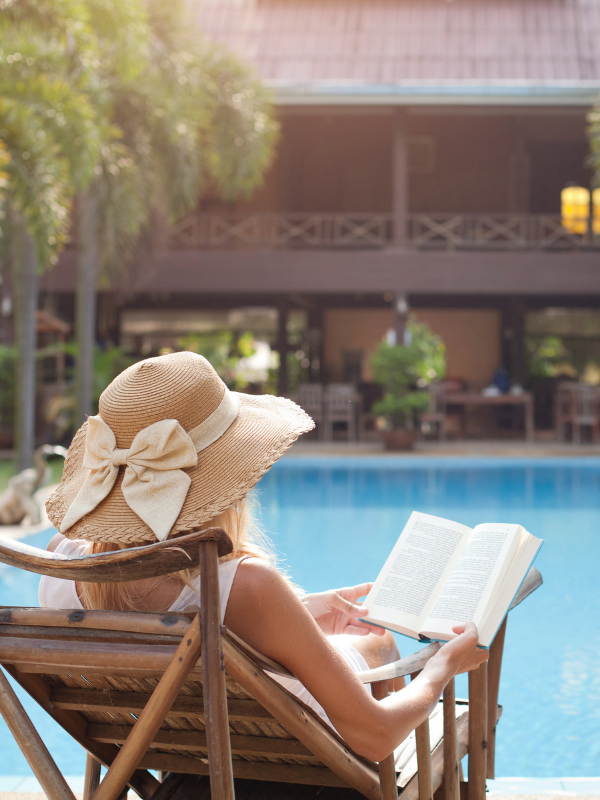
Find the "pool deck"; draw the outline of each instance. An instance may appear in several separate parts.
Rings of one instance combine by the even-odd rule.
[[[561,798],[576,797],[580,800],[600,800],[600,778],[503,778],[488,781],[488,790],[495,800],[549,800],[549,798]],[[0,776],[0,800],[46,800],[38,782],[32,777]],[[65,776],[76,795],[77,800],[82,800],[84,778],[77,776]],[[134,800],[138,796],[130,790],[127,800]]]
[[[412,451],[386,451],[379,440],[372,440],[361,442],[352,442],[342,441],[324,442],[308,439],[299,439],[283,457],[287,459],[299,457],[387,456],[392,457],[403,456],[417,459],[421,457],[467,457],[478,458],[487,457],[508,458],[600,458],[600,445],[563,443],[544,440],[529,443],[519,440],[471,440],[439,442],[435,441],[418,441]]]

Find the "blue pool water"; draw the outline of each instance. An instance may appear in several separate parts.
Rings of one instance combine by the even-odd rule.
[[[518,522],[546,542],[536,562],[544,577],[544,585],[510,615],[500,691],[504,714],[498,729],[497,776],[551,777],[600,775],[600,594],[598,590],[600,555],[600,459],[528,460],[420,459],[396,457],[343,459],[289,458],[281,460],[260,482],[258,490],[263,525],[270,534],[292,578],[309,591],[374,580],[413,508],[473,525],[482,522]],[[78,747],[28,699],[25,706],[41,729],[55,759],[67,774],[83,774],[84,758]],[[0,604],[29,605],[37,602],[37,577],[0,565]],[[0,775],[28,774],[26,763],[2,722],[0,729]],[[401,636],[397,638],[403,655],[418,649],[416,642]],[[33,545],[44,547],[50,532],[27,539]],[[459,679],[458,694],[465,693],[466,680]]]

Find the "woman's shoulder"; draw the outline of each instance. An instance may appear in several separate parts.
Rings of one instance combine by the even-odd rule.
[[[47,551],[66,556],[82,556],[89,550],[89,543],[84,540],[72,540],[57,532],[50,541],[47,546]]]

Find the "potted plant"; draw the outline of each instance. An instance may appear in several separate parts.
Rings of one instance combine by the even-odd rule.
[[[440,337],[433,334],[426,325],[412,321],[407,326],[404,344],[391,344],[386,341],[380,343],[372,357],[371,363],[375,381],[384,388],[383,398],[375,403],[372,408],[373,412],[384,419],[385,427],[382,431],[382,437],[386,448],[393,450],[411,450],[418,435],[420,414],[429,407],[429,395],[426,388],[429,383],[445,375],[445,347]]]

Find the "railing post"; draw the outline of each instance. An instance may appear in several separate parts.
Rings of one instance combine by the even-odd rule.
[[[400,247],[406,246],[407,240],[408,192],[408,146],[407,123],[407,112],[405,108],[396,108],[394,117],[393,150],[393,185],[392,189],[393,241],[395,246]]]

